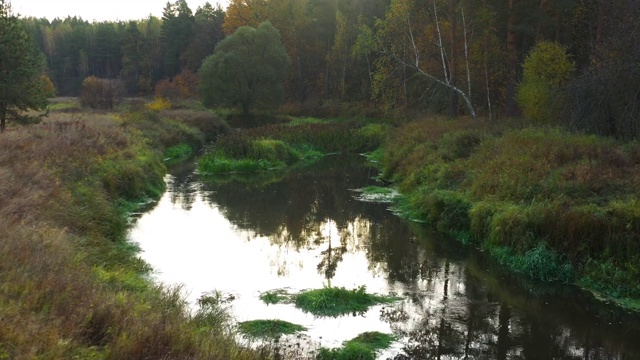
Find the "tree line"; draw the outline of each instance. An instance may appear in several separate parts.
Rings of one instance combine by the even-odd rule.
[[[452,115],[517,116],[523,110],[518,97],[534,97],[523,102],[540,106],[535,90],[550,92],[548,87],[530,86],[524,95],[517,93],[523,79],[524,63],[537,43],[550,42],[558,45],[571,63],[571,73],[558,75],[566,79],[549,99],[563,104],[548,105],[571,113],[554,112],[553,116],[565,118],[568,125],[616,135],[622,132],[637,132],[629,119],[635,119],[640,112],[631,102],[637,102],[639,95],[633,83],[640,79],[640,61],[639,4],[632,0],[346,0],[232,0],[226,10],[207,4],[193,11],[184,0],[166,4],[162,16],[127,22],[89,22],[76,17],[54,20],[23,18],[39,50],[45,55],[49,74],[59,95],[78,95],[84,78],[91,76],[122,79],[130,96],[152,94],[157,84],[184,74],[197,74],[204,59],[214,53],[217,44],[242,26],[255,27],[267,20],[278,30],[290,61],[284,87],[286,101],[301,103],[330,101],[349,102],[370,102],[385,110],[402,109],[428,111]],[[556,53],[547,54],[543,68],[553,67]]]

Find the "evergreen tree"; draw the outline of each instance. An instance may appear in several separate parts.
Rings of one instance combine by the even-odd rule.
[[[4,131],[7,119],[18,121],[30,120],[34,118],[24,115],[26,110],[44,110],[47,105],[45,86],[42,76],[44,65],[43,59],[36,51],[29,34],[16,16],[12,14],[9,0],[0,0],[0,132]]]
[[[167,3],[163,11],[163,16],[162,31],[165,47],[164,77],[173,77],[181,71],[182,66],[181,57],[189,43],[194,31],[195,20],[192,12],[185,0],[178,0],[174,3]]]

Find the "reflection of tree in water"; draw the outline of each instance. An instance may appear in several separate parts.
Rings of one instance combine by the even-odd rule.
[[[487,265],[474,256],[466,266],[443,260],[442,267],[426,288],[434,297],[410,298],[403,304],[385,310],[382,316],[391,323],[395,332],[409,341],[397,359],[606,359],[626,359],[638,354],[638,347],[631,334],[638,325],[638,320],[623,328],[604,328],[599,324],[596,316],[586,310],[591,306],[584,303],[586,297],[573,294],[559,305],[549,305],[558,294],[547,295],[548,299],[533,299],[529,292],[517,286],[509,286],[509,279],[492,277],[496,275],[480,268]],[[418,318],[414,323],[406,321],[407,317]]]
[[[343,232],[360,216],[370,217],[366,212],[368,205],[353,199],[350,189],[361,187],[372,183],[370,171],[362,165],[362,159],[358,157],[347,157],[329,156],[323,161],[307,170],[290,172],[282,181],[267,184],[235,183],[209,183],[204,185],[204,189],[210,193],[208,200],[219,207],[227,219],[240,229],[252,231],[261,236],[268,236],[276,243],[287,243],[298,248],[313,246],[312,240],[316,239],[320,226],[328,221],[334,222],[339,231]],[[384,215],[384,209],[379,210],[380,215]]]
[[[169,193],[172,204],[180,206],[183,210],[190,210],[198,195],[198,183],[194,181],[193,164],[192,162],[186,162],[177,164],[171,167],[168,175],[166,179],[166,191]]]

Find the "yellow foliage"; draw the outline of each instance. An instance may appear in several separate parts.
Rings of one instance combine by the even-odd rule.
[[[156,97],[154,101],[146,105],[146,108],[151,111],[160,111],[169,109],[173,106],[170,100],[162,97]]]

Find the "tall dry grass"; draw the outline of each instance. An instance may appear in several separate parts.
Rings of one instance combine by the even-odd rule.
[[[0,325],[0,359],[255,359],[260,355],[237,345],[221,318],[207,315],[211,307],[195,316],[187,310],[178,289],[167,289],[154,286],[144,276],[145,264],[138,260],[124,240],[126,225],[122,204],[156,194],[161,188],[164,169],[159,151],[151,150],[140,130],[124,127],[114,114],[95,115],[54,113],[41,125],[12,129],[0,136]],[[203,323],[202,318],[213,319]]]

